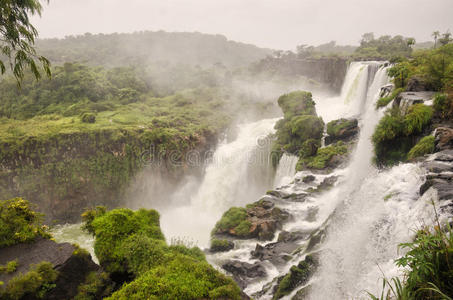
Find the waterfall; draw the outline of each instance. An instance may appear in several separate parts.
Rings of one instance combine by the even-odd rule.
[[[185,198],[190,197],[189,203],[183,199],[179,202],[184,204],[178,206],[178,199],[174,200],[172,205],[163,209],[161,213],[161,226],[167,238],[180,237],[189,238],[200,246],[206,247],[209,243],[210,232],[223,213],[233,206],[242,206],[253,201],[263,194],[272,185],[273,173],[269,155],[270,151],[270,141],[267,137],[274,132],[274,125],[278,119],[265,119],[257,122],[241,125],[236,139],[232,142],[222,142],[213,154],[211,162],[207,165],[204,177],[197,191],[191,195],[180,195]]]
[[[277,168],[274,181],[274,187],[278,187],[289,184],[293,179],[296,172],[296,166],[298,161],[298,157],[297,156],[284,153],[280,159]]]

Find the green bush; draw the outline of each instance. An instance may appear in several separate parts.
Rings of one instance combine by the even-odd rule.
[[[35,240],[38,236],[48,238],[51,236],[46,232],[47,227],[43,226],[41,222],[42,216],[38,213],[34,212],[30,207],[30,203],[22,198],[15,198],[13,199],[0,201],[0,247],[5,247],[20,243],[29,242]]]
[[[423,138],[409,151],[408,155],[408,159],[411,160],[417,157],[424,156],[422,155],[433,153],[435,149],[435,137],[433,136],[427,136]]]
[[[153,243],[160,243],[164,241],[164,237],[160,229],[159,216],[158,212],[154,210],[146,210],[142,209],[135,212],[128,209],[116,209],[97,216],[97,212],[91,212],[85,214],[90,221],[84,226],[89,228],[93,231],[96,238],[94,249],[100,263],[106,271],[126,274],[132,272],[137,271],[137,264],[133,262],[134,258],[129,255],[134,249],[128,248],[136,246],[128,243],[139,240],[140,242],[144,242],[148,246]],[[96,216],[91,221],[93,215]],[[145,255],[147,253],[140,252]]]
[[[105,270],[111,273],[111,277],[118,284],[125,284],[108,299],[211,299],[220,298],[235,299],[239,298],[240,290],[232,280],[217,271],[207,263],[204,253],[197,247],[189,248],[180,243],[175,245],[167,246],[159,227],[159,215],[156,211],[142,209],[135,212],[128,209],[117,209],[107,212],[102,208],[98,208],[84,213],[84,218],[87,222],[84,226],[95,235],[95,252]],[[88,280],[79,290],[78,299],[91,299],[100,293],[103,282],[90,284]]]
[[[389,110],[379,122],[373,134],[372,140],[376,157],[376,163],[379,165],[392,165],[407,159],[408,153],[415,144],[416,135],[421,133],[431,122],[433,111],[431,107],[421,104],[417,104],[410,107],[406,115],[402,116],[401,112],[396,108]]]
[[[54,282],[57,278],[58,272],[54,270],[52,264],[47,262],[43,262],[31,267],[30,271],[25,274],[21,274],[12,278],[4,288],[0,290],[0,298],[7,300],[16,300],[21,299],[26,296],[31,298],[44,299],[47,292],[55,286]]]
[[[206,262],[201,262],[185,255],[177,255],[172,261],[164,265],[159,266],[147,272],[132,282],[125,285],[118,291],[108,298],[112,300],[117,299],[211,299],[241,299],[240,294],[240,290],[233,280],[218,272]]]
[[[85,282],[78,286],[78,292],[74,299],[75,300],[92,300],[101,299],[110,295],[113,291],[113,287],[109,278],[108,274],[104,272],[101,273],[97,272],[90,272],[86,277]]]
[[[18,265],[18,261],[16,260],[12,260],[14,261],[9,261],[5,266],[1,265],[0,266],[0,274],[2,273],[11,274],[9,273],[14,273],[16,270]]]
[[[433,115],[433,111],[432,107],[421,104],[416,104],[409,107],[407,114],[404,116],[405,134],[409,135],[421,133],[424,128],[430,123]]]
[[[453,93],[449,94],[445,93],[446,94],[436,94],[435,98],[434,99],[434,104],[433,106],[435,111],[437,115],[443,119],[449,119],[453,118]]]

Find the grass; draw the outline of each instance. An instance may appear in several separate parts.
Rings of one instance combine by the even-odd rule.
[[[435,148],[435,137],[433,136],[425,136],[427,137],[423,137],[409,152],[408,155],[408,159],[411,160],[417,157],[424,156],[422,155],[434,153]]]

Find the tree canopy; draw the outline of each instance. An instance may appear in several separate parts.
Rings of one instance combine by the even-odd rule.
[[[7,71],[7,64],[19,83],[24,78],[24,69],[28,66],[37,79],[41,78],[40,67],[50,77],[51,74],[49,61],[44,57],[38,55],[34,47],[35,40],[38,36],[38,31],[30,22],[29,15],[41,15],[42,6],[39,0],[2,0],[0,3],[0,49],[2,57],[0,59],[0,70],[3,75]]]

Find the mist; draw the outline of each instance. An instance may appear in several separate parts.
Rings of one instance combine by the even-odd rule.
[[[275,49],[293,49],[300,44],[309,44],[316,45],[334,40],[341,44],[357,45],[363,32],[374,32],[378,35],[394,35],[399,34],[413,37],[420,42],[432,40],[431,33],[435,30],[446,31],[453,28],[453,22],[451,15],[453,4],[451,0],[426,1],[422,0],[386,0],[378,1],[348,0],[344,1],[326,0],[321,1],[313,0],[246,0],[193,0],[189,1],[175,0],[156,1],[134,0],[129,1],[111,0],[54,0],[45,6],[42,18],[37,17],[33,19],[42,38],[61,37],[89,32],[96,33],[131,32],[145,30],[157,30],[191,32],[195,31],[214,34],[224,34],[230,39]]]

